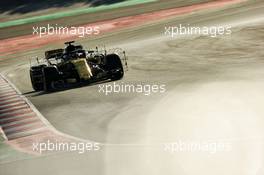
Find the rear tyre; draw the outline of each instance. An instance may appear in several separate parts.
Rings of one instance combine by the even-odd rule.
[[[123,78],[124,74],[123,66],[120,58],[117,54],[110,54],[105,57],[105,63],[106,71],[107,69],[110,73],[110,79],[113,80],[119,80]]]

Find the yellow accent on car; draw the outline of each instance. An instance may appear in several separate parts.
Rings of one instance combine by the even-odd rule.
[[[73,60],[71,61],[74,65],[77,70],[78,73],[80,78],[86,80],[90,79],[92,76],[91,68],[90,67],[87,63],[86,59],[84,58],[80,58],[82,59]]]

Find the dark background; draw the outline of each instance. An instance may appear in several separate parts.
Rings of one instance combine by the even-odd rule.
[[[31,12],[53,8],[67,7],[73,5],[77,3],[81,3],[90,4],[91,6],[95,6],[106,5],[112,4],[125,1],[126,0],[0,0],[0,13],[15,14],[23,14]]]

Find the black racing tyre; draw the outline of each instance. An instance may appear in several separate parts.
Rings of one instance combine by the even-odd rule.
[[[105,64],[104,62],[105,66],[106,70],[107,70],[111,73],[110,78],[112,80],[119,80],[123,78],[124,74],[123,66],[120,58],[117,54],[110,54],[105,57]]]
[[[32,66],[30,69],[30,76],[32,87],[35,91],[42,91],[44,89],[43,74],[42,70],[45,65],[40,65],[38,66]]]
[[[44,91],[52,91],[53,89],[52,84],[54,81],[58,81],[59,79],[59,73],[57,69],[55,68],[57,67],[44,67],[43,70],[44,82],[43,80],[44,84],[43,82]]]

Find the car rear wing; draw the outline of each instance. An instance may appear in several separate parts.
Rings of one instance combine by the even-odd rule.
[[[61,49],[57,49],[55,50],[46,51],[45,53],[45,57],[46,59],[55,58],[61,58],[63,54],[63,51],[65,50]]]

